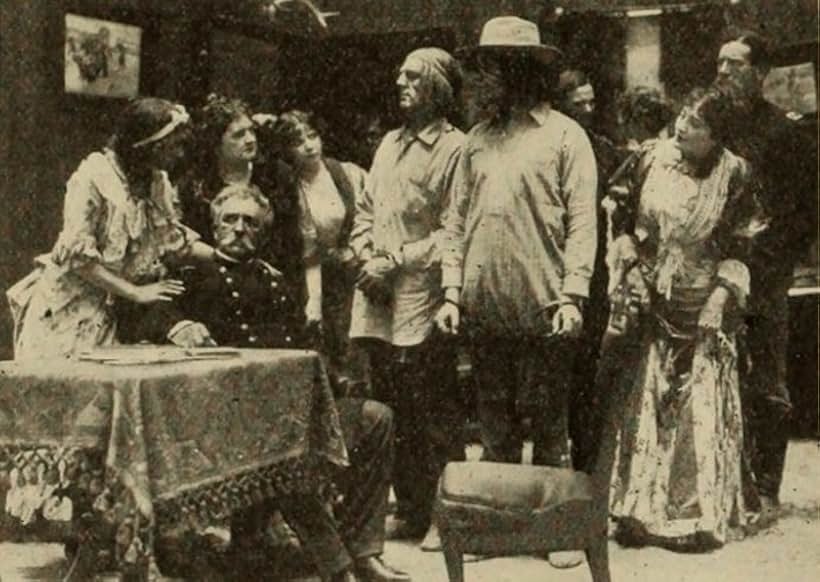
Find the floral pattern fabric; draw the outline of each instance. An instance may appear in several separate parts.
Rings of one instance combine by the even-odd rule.
[[[619,439],[612,485],[611,509],[622,535],[636,536],[644,543],[679,546],[716,547],[728,541],[730,529],[744,526],[747,519],[741,480],[743,438],[734,319],[727,313],[722,329],[709,333],[698,328],[699,315],[716,285],[725,284],[735,293],[730,305],[742,306],[749,291],[748,274],[739,252],[751,235],[755,204],[749,201],[748,174],[745,161],[724,150],[708,175],[697,178],[683,170],[677,150],[668,142],[661,142],[655,149],[641,190],[635,229],[640,269],[649,291],[648,311],[637,331],[639,348],[635,365],[625,365],[620,381],[632,384]]]
[[[140,197],[131,192],[127,180],[112,151],[94,152],[83,161],[67,183],[63,217],[63,228],[50,254],[37,257],[35,271],[12,287],[7,293],[15,323],[15,359],[62,356],[71,356],[88,349],[115,343],[116,324],[111,312],[113,298],[102,289],[82,279],[75,271],[80,266],[93,262],[98,263],[116,275],[138,284],[156,281],[166,274],[164,259],[169,255],[183,253],[199,235],[179,224],[175,190],[163,172],[155,172],[149,195]]]

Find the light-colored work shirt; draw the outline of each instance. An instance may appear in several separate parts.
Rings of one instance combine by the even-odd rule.
[[[432,330],[435,313],[442,301],[440,261],[440,242],[443,234],[441,216],[450,203],[449,196],[464,134],[442,119],[434,122],[417,133],[404,128],[389,132],[382,141],[375,155],[364,191],[357,197],[354,224],[349,243],[358,256],[366,258],[374,252],[385,251],[404,259],[393,281],[393,299],[390,305],[379,305],[370,301],[357,288],[353,301],[351,337],[380,339],[397,346],[411,346],[420,344]]]
[[[543,311],[561,302],[587,297],[596,251],[596,200],[597,174],[595,158],[587,135],[575,121],[544,104],[529,111],[515,114],[504,124],[485,122],[476,125],[467,136],[454,183],[453,204],[445,218],[446,242],[442,253],[443,287],[461,287],[465,317],[486,332],[507,335],[539,335],[545,332]]]

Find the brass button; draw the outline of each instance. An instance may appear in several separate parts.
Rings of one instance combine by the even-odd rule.
[[[251,343],[256,343],[256,342],[258,338],[255,336],[249,336],[248,341]]]
[[[240,326],[240,330],[241,328],[244,332],[245,331],[249,329],[249,327],[247,323],[242,323]]]
[[[239,294],[237,291],[233,291],[231,294],[232,297],[236,299],[239,298],[240,295]]]
[[[226,283],[230,285],[233,283],[233,279],[230,277],[226,277],[225,280]]]
[[[219,269],[219,272],[223,274],[227,272],[227,268],[225,266],[221,266]]]
[[[235,312],[235,315],[240,316],[242,315],[242,311],[241,309],[237,309]]]

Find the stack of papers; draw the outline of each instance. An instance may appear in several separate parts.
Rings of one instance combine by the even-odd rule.
[[[131,345],[102,348],[80,354],[79,361],[95,362],[112,365],[142,365],[158,363],[181,362],[197,360],[227,359],[241,357],[240,349],[221,347],[184,348],[173,346],[141,345]]]

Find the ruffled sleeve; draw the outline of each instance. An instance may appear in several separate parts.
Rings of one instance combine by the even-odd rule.
[[[52,250],[52,259],[56,264],[73,267],[90,262],[100,262],[102,257],[99,247],[99,234],[106,217],[106,205],[91,176],[90,166],[94,163],[89,159],[79,167],[67,182],[63,214],[63,228]]]

